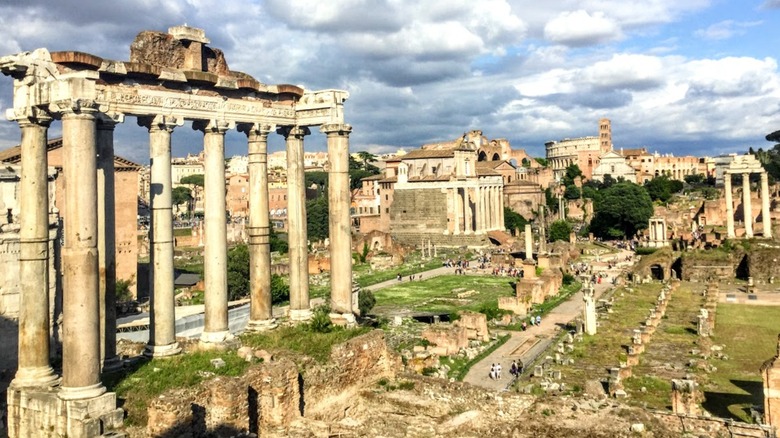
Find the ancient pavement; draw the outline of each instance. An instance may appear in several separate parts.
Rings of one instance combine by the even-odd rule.
[[[540,326],[531,326],[524,332],[511,331],[499,332],[499,335],[510,334],[511,338],[491,354],[471,368],[464,381],[471,384],[498,391],[505,390],[512,382],[512,376],[508,373],[513,359],[518,359],[523,363],[529,363],[546,349],[553,340],[561,327],[576,317],[580,316],[584,305],[582,292],[578,292],[565,302],[561,304],[551,311],[543,318]],[[502,378],[498,380],[489,379],[491,365],[499,362],[502,367]],[[621,251],[615,255],[605,255],[602,261],[621,260],[634,253],[629,251]],[[605,266],[600,267],[597,263],[594,267],[594,272],[605,271],[611,280],[622,268],[618,267],[608,271]],[[612,285],[608,281],[596,285],[595,289],[597,298]]]

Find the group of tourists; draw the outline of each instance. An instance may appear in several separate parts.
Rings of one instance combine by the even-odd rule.
[[[490,370],[489,375],[490,380],[501,380],[502,365],[499,363],[493,363]],[[515,378],[519,377],[520,374],[522,374],[522,366],[518,364],[516,360],[513,360],[510,369],[510,374]]]

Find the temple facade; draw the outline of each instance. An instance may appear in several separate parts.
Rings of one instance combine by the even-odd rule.
[[[117,243],[114,186],[114,127],[131,117],[149,133],[150,185],[151,331],[145,354],[154,358],[179,354],[174,327],[171,137],[187,120],[204,138],[205,319],[200,348],[224,348],[233,342],[228,328],[226,262],[225,134],[234,128],[247,136],[249,191],[247,230],[250,252],[250,330],[267,330],[277,326],[271,311],[267,137],[274,132],[284,137],[286,144],[290,279],[290,320],[304,321],[310,318],[304,176],[304,139],[316,125],[327,135],[330,209],[331,317],[336,323],[353,323],[348,163],[350,125],[344,123],[343,106],[349,93],[339,90],[308,91],[294,85],[264,85],[247,74],[230,70],[221,50],[210,48],[204,30],[179,25],[164,32],[142,31],[130,47],[130,61],[115,61],[80,52],[50,52],[44,48],[0,58],[0,72],[14,78],[14,100],[7,116],[19,124],[21,135],[19,231],[19,260],[18,367],[8,392],[8,427],[10,437],[97,437],[121,425],[123,414],[101,380],[100,374],[122,365],[116,354],[114,284],[116,277],[115,247]],[[51,318],[50,307],[51,267],[47,145],[50,124],[62,124],[62,168],[68,180],[63,192],[62,254],[58,262],[62,277],[62,369],[55,372],[50,363]]]

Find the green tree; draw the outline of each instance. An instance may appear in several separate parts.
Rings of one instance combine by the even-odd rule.
[[[306,202],[307,216],[307,230],[308,238],[312,241],[323,240],[329,236],[329,227],[328,196],[320,196]]]
[[[283,277],[272,273],[271,278],[271,290],[272,304],[279,304],[284,302],[289,301],[290,292],[289,285],[285,281]]]
[[[548,165],[548,160],[545,158],[537,157],[533,159],[543,167],[547,167]]]
[[[517,229],[523,231],[525,226],[529,222],[524,217],[510,208],[505,206],[504,209],[504,221],[506,229],[513,231]]]
[[[634,236],[637,231],[647,227],[647,223],[653,212],[653,204],[647,191],[642,187],[630,182],[622,182],[605,189],[599,199],[594,200],[594,217],[590,225],[590,230],[597,236],[605,239],[630,238]]]
[[[184,177],[180,179],[180,183],[183,184],[194,185],[203,188],[205,183],[205,176],[202,174],[195,174],[189,175]]]
[[[561,241],[568,241],[572,228],[568,221],[562,220],[557,220],[550,225],[549,230],[549,234],[548,238],[550,242]]]
[[[228,251],[227,266],[227,276],[228,294],[230,300],[236,300],[249,295],[249,273],[250,269],[248,245],[242,244],[236,246]]]
[[[317,184],[318,192],[318,197],[326,192],[328,181],[328,173],[324,171],[311,171],[304,173],[305,183],[306,187],[309,188],[313,185]]]
[[[178,207],[183,204],[188,205],[193,199],[190,189],[186,187],[182,186],[178,186],[173,189],[172,194],[172,202],[174,206]],[[188,214],[190,209],[187,209]]]
[[[671,198],[673,194],[682,190],[684,184],[680,181],[671,179],[666,174],[645,182],[644,188],[645,188],[653,201],[667,202]]]
[[[581,170],[577,164],[571,164],[566,167],[564,175],[561,180],[561,184],[565,186],[569,186],[574,184],[574,180],[578,177],[582,178],[583,174]]]
[[[576,185],[572,184],[571,185],[567,185],[564,194],[564,198],[569,199],[580,199],[582,192]]]
[[[684,178],[685,182],[691,185],[699,185],[705,183],[705,176],[702,174],[693,174],[691,175],[686,175]]]

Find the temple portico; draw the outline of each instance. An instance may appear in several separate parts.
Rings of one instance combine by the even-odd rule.
[[[660,217],[651,217],[648,224],[649,238],[648,246],[656,248],[664,247],[669,245],[666,222],[664,218]]]
[[[292,85],[264,85],[245,74],[230,71],[221,52],[210,49],[203,30],[181,26],[169,29],[169,34],[142,32],[131,47],[130,62],[114,61],[79,52],[49,52],[43,49],[0,58],[0,71],[14,78],[14,102],[8,118],[18,122],[22,132],[22,158],[20,256],[19,368],[8,394],[10,437],[96,437],[121,424],[122,413],[100,380],[100,372],[118,366],[116,351],[113,170],[114,126],[132,115],[148,131],[151,168],[151,314],[150,337],[145,354],[152,357],[170,356],[181,352],[175,338],[171,158],[171,138],[176,127],[189,120],[202,133],[205,156],[205,326],[200,346],[219,349],[229,345],[227,271],[227,225],[225,193],[225,133],[234,128],[246,133],[250,164],[250,205],[249,230],[251,302],[249,330],[271,329],[277,325],[271,313],[267,151],[267,136],[275,129],[286,138],[288,167],[288,208],[290,232],[291,320],[307,320],[311,314],[309,306],[303,143],[310,126],[321,126],[327,137],[330,160],[330,200],[332,306],[338,318],[353,321],[349,204],[348,155],[350,126],[343,121],[343,104],[349,95],[340,89],[311,92]],[[63,275],[62,378],[58,377],[49,363],[50,324],[49,275],[48,180],[46,154],[47,130],[52,120],[61,120],[66,183],[61,271]]]
[[[732,186],[732,175],[740,175],[742,180],[742,206],[745,232],[744,238],[754,238],[752,207],[750,185],[750,176],[756,173],[760,174],[760,194],[763,238],[772,238],[768,176],[766,171],[753,155],[736,156],[724,171],[724,184],[726,211],[727,238],[736,238]]]

